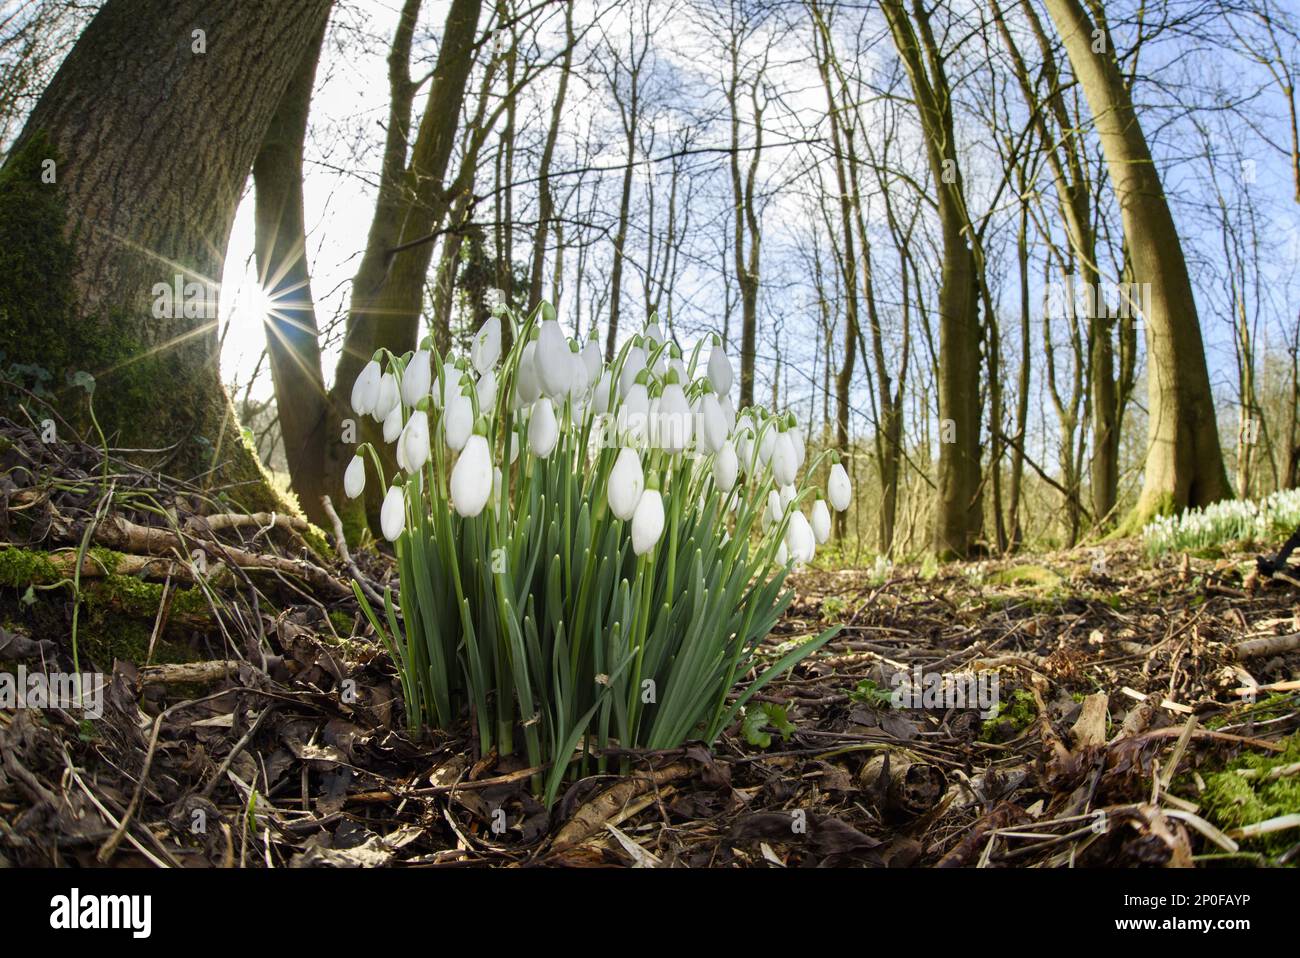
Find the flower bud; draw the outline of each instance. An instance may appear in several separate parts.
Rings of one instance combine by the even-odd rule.
[[[483,435],[474,434],[469,437],[452,471],[450,479],[450,497],[454,509],[461,517],[474,517],[481,513],[494,489],[499,489],[499,483],[495,479],[487,440]]]
[[[381,532],[389,542],[394,542],[401,536],[405,521],[405,509],[404,490],[400,485],[394,484],[389,489],[384,499],[381,509]]]
[[[610,473],[607,488],[607,499],[612,513],[619,519],[625,521],[632,519],[639,501],[644,491],[644,475],[639,456],[635,450],[625,447],[620,452]]]
[[[361,455],[357,454],[353,457],[345,471],[343,482],[345,494],[349,499],[354,499],[364,491],[365,483],[365,472],[364,461]]]

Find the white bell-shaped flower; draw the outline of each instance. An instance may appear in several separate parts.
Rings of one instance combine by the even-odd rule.
[[[474,517],[481,513],[494,489],[494,475],[488,443],[484,435],[472,434],[466,442],[451,473],[450,482],[450,497],[454,509],[461,517]]]
[[[351,404],[355,413],[360,416],[372,413],[379,398],[379,386],[382,375],[380,364],[374,360],[370,360],[363,368],[354,384],[351,395]]]
[[[815,536],[817,544],[824,544],[831,538],[832,524],[830,512],[825,499],[819,496],[815,501],[812,508],[811,526]]]
[[[502,343],[501,320],[494,314],[486,320],[475,335],[471,345],[471,361],[476,371],[482,374],[493,368],[501,355]]]
[[[765,466],[769,464],[775,450],[776,440],[778,434],[774,425],[766,425],[766,428],[760,427],[759,431],[761,434],[758,439],[758,454],[759,462]]]
[[[594,387],[592,399],[594,409],[597,414],[604,415],[610,413],[611,393],[611,375],[608,369],[604,369],[599,375]]]
[[[380,380],[377,397],[371,413],[376,422],[383,422],[390,412],[400,404],[401,396],[399,386],[395,376],[390,372],[382,375]]]
[[[639,455],[635,450],[625,447],[619,453],[609,477],[607,489],[607,499],[612,513],[619,519],[625,521],[631,520],[644,490],[644,475]]]
[[[671,453],[679,453],[685,450],[690,443],[693,433],[693,417],[682,387],[670,379],[659,398],[656,417],[656,439],[659,447]]]
[[[344,473],[343,482],[345,494],[350,500],[357,497],[364,491],[365,483],[365,470],[363,457],[358,454],[354,455]]]
[[[650,410],[650,401],[647,388],[644,383],[635,383],[627,393],[619,410],[620,427],[639,444],[644,444],[649,435]]]
[[[730,398],[729,394],[719,394],[719,406],[726,422],[728,435],[734,432],[737,422],[737,416],[735,408]]]
[[[475,386],[479,410],[484,414],[490,416],[495,406],[498,387],[498,382],[495,370],[490,368],[481,372]]]
[[[790,437],[795,448],[796,456],[796,470],[801,469],[806,459],[806,446],[802,431],[797,426],[788,430]]]
[[[774,444],[772,462],[774,477],[777,483],[783,486],[793,484],[797,475],[798,466],[797,451],[789,430],[778,434]]]
[[[545,394],[554,398],[561,398],[567,394],[573,373],[569,344],[557,320],[551,319],[542,323],[534,354],[534,362],[539,380]]]
[[[541,382],[536,369],[535,359],[536,351],[536,341],[526,343],[521,353],[516,374],[516,393],[519,407],[533,404],[541,394]]]
[[[646,489],[641,495],[632,518],[631,531],[633,550],[637,556],[644,555],[653,549],[661,537],[664,526],[664,512],[662,498],[658,489]]]
[[[788,550],[784,540],[782,540],[778,548],[775,559],[777,566],[784,566],[788,563],[789,555]]]
[[[474,419],[473,401],[461,392],[450,398],[443,417],[444,435],[447,446],[454,451],[463,450],[473,431]]]
[[[570,352],[569,364],[570,368],[568,395],[576,401],[584,397],[590,383],[588,379],[587,366],[583,360],[580,352],[575,349]]]
[[[625,399],[635,384],[639,373],[646,368],[646,361],[645,354],[641,347],[635,345],[629,348],[620,372],[619,387],[619,395]]]
[[[401,536],[405,522],[405,505],[404,492],[401,486],[395,484],[388,489],[381,507],[381,531],[387,541],[394,542]]]
[[[399,404],[394,406],[383,422],[383,438],[386,443],[392,443],[396,441],[402,430],[404,423],[402,406]]]
[[[430,441],[427,414],[417,411],[408,420],[399,437],[398,442],[404,462],[403,469],[412,473],[420,469],[428,460],[430,453]]]
[[[721,396],[729,394],[733,379],[733,371],[730,359],[720,342],[712,347],[708,362],[708,377],[716,393]]]
[[[541,396],[533,405],[528,428],[529,446],[535,456],[544,459],[548,457],[554,449],[558,440],[558,426],[552,403],[547,397]]]
[[[781,519],[784,511],[778,490],[773,489],[768,494],[766,506],[764,510],[762,527],[765,531]]]
[[[850,504],[852,495],[852,489],[849,477],[843,465],[837,462],[832,467],[828,478],[827,491],[827,496],[833,508],[839,512],[844,512]]]
[[[701,397],[699,409],[699,443],[706,453],[713,453],[719,450],[727,439],[728,431],[724,415],[716,395],[708,391]]]
[[[782,513],[797,496],[797,490],[793,484],[788,484],[780,487],[779,491],[779,495]]]
[[[712,474],[715,482],[723,493],[729,493],[735,485],[738,474],[739,464],[735,446],[730,440],[725,440],[714,457],[712,467]]]
[[[464,372],[456,366],[448,364],[442,367],[442,374],[439,383],[433,388],[433,402],[436,409],[443,410],[452,397],[460,392],[465,376]]]
[[[645,327],[644,334],[645,339],[652,345],[657,346],[664,342],[664,335],[662,330],[657,322],[651,322]]]
[[[791,515],[784,540],[790,555],[798,565],[811,562],[815,554],[815,537],[807,519],[801,511],[795,510]]]
[[[603,368],[603,353],[597,340],[594,336],[587,339],[582,349],[582,358],[587,374],[588,383],[595,383],[600,379]]]
[[[419,400],[430,393],[432,382],[431,353],[425,349],[415,352],[404,372],[401,382],[401,397],[404,404],[409,407],[415,407]]]

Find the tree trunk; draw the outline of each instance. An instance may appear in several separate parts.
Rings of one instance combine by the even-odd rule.
[[[1133,533],[1155,515],[1193,506],[1202,506],[1232,496],[1222,459],[1214,409],[1195,301],[1176,229],[1145,136],[1137,119],[1130,96],[1104,33],[1097,30],[1078,0],[1044,0],[1089,103],[1121,211],[1123,228],[1136,282],[1151,290],[1144,305],[1148,351],[1149,433],[1143,485],[1139,500],[1121,527]]]
[[[98,376],[93,408],[111,441],[133,447],[177,446],[166,467],[227,487],[250,508],[275,500],[252,452],[243,441],[219,375],[216,297],[233,220],[252,163],[286,87],[327,17],[330,0],[233,0],[216,6],[203,0],[180,0],[164,5],[137,0],[109,0],[87,27],[33,111],[6,165],[6,176],[45,168],[32,160],[53,159],[57,165],[56,183],[25,184],[48,197],[54,190],[66,213],[65,233],[72,251],[66,277],[43,276],[44,283],[66,283],[74,308],[62,316],[8,316],[0,343],[10,362],[56,358],[58,382],[75,368]]]
[[[324,527],[328,520],[320,499],[324,494],[342,502],[337,490],[328,487],[325,465],[329,403],[324,386],[319,339],[306,252],[306,234],[303,195],[303,153],[312,91],[325,31],[323,22],[286,90],[253,166],[255,189],[255,248],[259,277],[270,310],[264,320],[279,425],[293,490],[308,518]]]
[[[948,83],[922,8],[914,4],[913,14],[920,26],[929,65],[928,73],[917,36],[900,0],[883,0],[882,6],[900,56],[908,72],[924,135],[935,188],[943,241],[943,257],[938,307],[940,326],[938,386],[940,424],[937,505],[931,547],[940,556],[965,556],[981,530],[980,473],[979,318],[975,259],[966,234],[966,221]]]

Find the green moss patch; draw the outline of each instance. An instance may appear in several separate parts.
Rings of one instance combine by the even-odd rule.
[[[1249,752],[1230,763],[1226,769],[1206,776],[1206,789],[1201,798],[1207,817],[1219,827],[1225,829],[1237,828],[1285,815],[1300,813],[1300,774],[1296,773],[1269,779],[1269,772],[1300,762],[1300,732],[1283,741],[1287,747],[1285,752]],[[1290,829],[1242,841],[1244,846],[1270,854],[1279,854],[1300,841],[1300,830]],[[1241,770],[1251,770],[1254,778],[1240,774]]]

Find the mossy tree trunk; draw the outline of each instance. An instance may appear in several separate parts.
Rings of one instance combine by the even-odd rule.
[[[1078,0],[1046,0],[1046,7],[1060,35],[1090,107],[1120,208],[1133,281],[1150,292],[1144,307],[1148,355],[1149,426],[1143,485],[1137,504],[1119,528],[1121,532],[1135,531],[1153,515],[1233,497],[1222,460],[1214,407],[1195,301],[1175,225],[1147,142],[1103,24],[1096,24]]]
[[[69,309],[56,317],[25,309],[10,276],[4,279],[10,302],[0,344],[9,360],[41,364],[51,356],[51,342],[67,344],[51,372],[58,387],[74,369],[96,375],[95,411],[111,442],[128,447],[174,447],[165,464],[174,472],[207,476],[212,483],[228,487],[245,505],[260,506],[272,498],[254,454],[242,440],[219,374],[216,297],[231,227],[250,168],[286,86],[327,16],[331,0],[233,0],[217,5],[201,0],[157,4],[140,0],[108,0],[86,29],[36,105],[6,165],[7,188],[60,206],[71,254],[68,266]],[[11,204],[5,216],[23,216],[20,204]],[[179,275],[182,295],[172,296]]]

